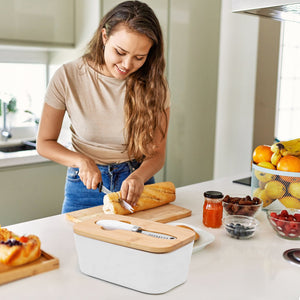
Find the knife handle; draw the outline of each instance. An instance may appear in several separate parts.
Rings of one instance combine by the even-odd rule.
[[[104,181],[100,181],[98,184],[98,186],[97,186],[99,190],[99,192],[102,192],[103,182]]]
[[[119,229],[124,230],[137,232],[142,229],[139,226],[130,224],[128,223],[115,220],[100,220],[96,222],[96,224],[107,230],[115,230]]]

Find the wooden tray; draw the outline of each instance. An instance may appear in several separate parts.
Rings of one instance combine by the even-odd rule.
[[[0,263],[0,284],[2,284],[17,280],[23,278],[31,276],[48,271],[59,268],[59,260],[46,252],[42,251],[41,257],[33,262],[24,265],[13,267],[4,265]]]
[[[162,223],[166,223],[187,217],[192,215],[192,211],[191,210],[172,204],[167,204],[162,206],[150,209],[143,211],[141,211],[127,215],[127,216],[149,220],[150,220]],[[102,206],[97,206],[90,208],[76,211],[72,212],[66,214],[67,219],[75,223],[85,221],[95,217],[108,216],[103,211]]]

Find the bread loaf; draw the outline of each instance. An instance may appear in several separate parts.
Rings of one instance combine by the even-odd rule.
[[[171,182],[162,182],[154,184],[146,185],[145,184],[143,192],[137,203],[134,207],[134,212],[145,210],[163,205],[174,201],[176,197],[174,184]],[[122,214],[120,215],[130,214],[130,212],[124,207],[120,192],[114,192],[104,196],[104,202],[103,209],[104,213],[109,214]]]

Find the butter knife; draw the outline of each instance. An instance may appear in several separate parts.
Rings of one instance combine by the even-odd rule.
[[[95,223],[100,226],[104,229],[109,230],[118,230],[116,229],[131,231],[143,234],[157,238],[166,239],[175,239],[177,238],[166,234],[165,234],[154,232],[144,230],[139,226],[115,220],[100,220]]]
[[[103,185],[103,182],[100,182],[98,185],[99,192],[104,192],[102,193],[106,194],[113,193]],[[126,209],[132,213],[134,212],[134,208],[128,203],[125,201],[121,199],[120,198],[121,202],[121,203],[124,207]]]

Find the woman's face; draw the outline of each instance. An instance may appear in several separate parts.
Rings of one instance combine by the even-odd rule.
[[[107,76],[112,77],[119,79],[124,79],[134,72],[138,70],[143,65],[147,58],[150,49],[153,43],[146,35],[142,34],[129,30],[127,26],[123,25],[117,25],[118,27],[108,38],[106,34],[106,30],[104,28],[102,31],[103,42],[105,46],[104,55],[105,65],[101,68],[101,73]]]

